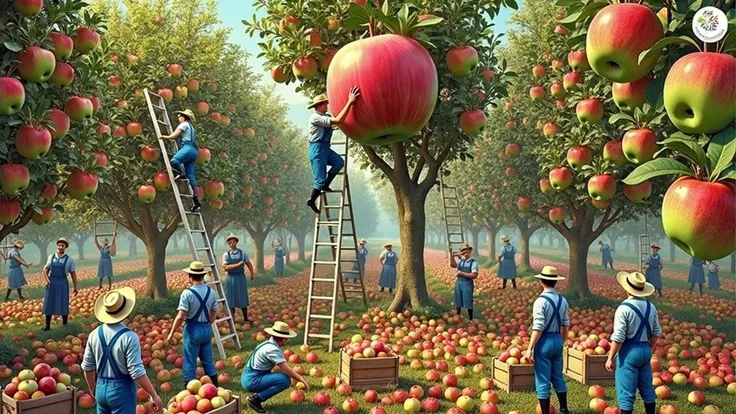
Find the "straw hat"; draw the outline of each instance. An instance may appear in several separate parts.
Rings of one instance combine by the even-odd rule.
[[[598,242],[599,245],[603,244],[603,242],[604,241],[600,240]]]
[[[24,242],[20,240],[18,240],[13,243],[13,247],[21,249],[25,248],[24,247]]]
[[[652,248],[661,249],[661,248],[657,243],[653,243],[649,246]]]
[[[469,244],[465,243],[461,245],[459,252],[461,252],[469,250],[473,250],[473,249]]]
[[[134,290],[130,287],[121,287],[123,288],[114,289],[98,297],[94,306],[94,312],[95,316],[101,323],[110,324],[117,323],[125,319],[132,311],[136,302],[136,295]]]
[[[226,239],[226,243],[230,241],[231,239],[235,239],[236,243],[239,242],[239,238],[235,235],[232,232]]]
[[[183,111],[176,111],[173,113],[177,114],[181,114],[185,116],[190,120],[194,121],[196,119],[194,114],[192,110],[188,109],[187,109]]]
[[[274,337],[287,338],[294,338],[297,334],[289,328],[288,324],[281,321],[276,321],[271,328],[266,328],[264,331],[268,334]]]
[[[187,273],[191,275],[203,275],[207,273],[208,273],[208,271],[204,269],[204,265],[202,262],[198,261],[194,261],[190,263],[190,267],[185,269],[181,269],[186,273]]]
[[[364,239],[360,239],[359,242],[360,245],[365,245],[367,242],[368,241]]]
[[[308,110],[324,102],[328,102],[328,98],[325,94],[321,94],[313,98],[312,103],[308,106]]]
[[[278,238],[273,241],[274,246],[281,246],[282,243],[280,239],[279,240]]]
[[[384,248],[388,247],[392,247],[392,243],[390,242],[388,242],[383,245]]]
[[[624,289],[628,293],[633,296],[644,297],[652,295],[655,291],[654,286],[646,281],[646,277],[640,272],[634,272],[630,273],[621,271],[616,276],[618,282]]]
[[[559,275],[557,269],[552,266],[544,266],[540,274],[533,276],[536,278],[548,280],[563,280],[566,278]]]
[[[501,237],[501,241],[503,242],[510,241],[510,238],[507,236],[505,235]]]
[[[57,246],[60,243],[64,243],[68,249],[69,245],[69,243],[66,239],[62,237],[63,238],[59,238],[56,242]]]

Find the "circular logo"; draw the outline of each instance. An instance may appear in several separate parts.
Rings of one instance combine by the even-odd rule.
[[[720,41],[726,35],[728,23],[725,13],[716,7],[708,6],[698,10],[694,16],[692,24],[692,29],[697,38],[706,43],[714,43]]]

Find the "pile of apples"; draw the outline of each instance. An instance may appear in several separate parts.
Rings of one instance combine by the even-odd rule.
[[[224,406],[232,400],[232,392],[226,389],[217,387],[212,384],[208,377],[202,377],[201,380],[192,380],[187,383],[186,389],[181,391],[174,397],[170,400],[164,413],[169,414],[190,414],[195,413],[200,414],[204,414]]]
[[[607,339],[601,338],[594,334],[593,334],[582,340],[582,338],[571,343],[569,346],[588,355],[606,355],[610,349],[610,343]]]
[[[357,334],[352,336],[349,343],[343,343],[343,349],[351,358],[365,358],[388,357],[391,353],[391,348],[382,342],[377,340],[371,341],[363,338],[361,334]]]
[[[57,368],[51,368],[47,363],[39,363],[32,370],[28,369],[23,370],[7,384],[3,392],[8,396],[18,401],[42,398],[46,396],[66,391],[71,384],[71,377],[67,374],[62,372]]]
[[[516,346],[512,346],[503,352],[499,355],[498,360],[505,363],[509,365],[528,364],[532,364],[527,358],[523,356],[522,349]]]

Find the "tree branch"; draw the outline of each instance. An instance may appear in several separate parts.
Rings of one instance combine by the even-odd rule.
[[[392,176],[393,170],[384,159],[379,156],[371,146],[362,145],[362,147],[370,161],[383,172],[386,177],[390,180],[392,180]]]

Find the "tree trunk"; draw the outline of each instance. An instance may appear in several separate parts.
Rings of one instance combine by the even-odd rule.
[[[480,229],[474,227],[470,229],[472,243],[471,245],[474,249],[478,249],[479,243],[479,237]]]
[[[266,238],[266,234],[262,232],[254,232],[250,233],[254,246],[254,252],[255,268],[256,272],[260,273],[265,271],[264,256],[264,245]]]
[[[290,255],[292,244],[291,245],[292,239],[292,235],[290,232],[289,234],[285,236],[287,249],[285,259],[285,264],[287,264],[287,265],[291,263],[291,255]]]
[[[625,250],[627,253],[631,251],[631,236],[628,236],[626,241]]]
[[[676,248],[675,244],[670,239],[669,246],[670,254],[669,261],[671,262],[675,262],[675,258]]]
[[[137,239],[134,235],[133,237],[129,238],[129,257],[136,256],[138,252],[137,251]]]
[[[515,223],[519,231],[521,245],[521,249],[520,253],[521,257],[521,261],[517,267],[520,273],[527,273],[533,271],[530,260],[530,240],[534,233],[539,227],[534,225],[530,226],[527,218],[515,220]]]
[[[496,260],[496,236],[498,232],[497,226],[486,226],[489,251],[488,258],[492,261]]]
[[[81,260],[85,260],[84,247],[85,241],[86,243],[87,238],[79,238],[74,240],[78,250],[78,259]]]
[[[616,244],[617,240],[619,237],[617,232],[611,232],[609,235],[611,249],[615,251],[616,247]]]
[[[569,273],[567,276],[567,283],[564,294],[569,297],[576,296],[580,299],[591,295],[587,277],[587,262],[588,252],[591,241],[587,241],[581,240],[580,236],[567,241],[570,243],[569,255]]]
[[[166,280],[166,271],[165,267],[166,253],[165,249],[168,241],[162,235],[160,240],[150,240],[145,242],[147,253],[147,264],[146,287],[144,295],[153,298],[160,298],[168,296],[168,290]]]
[[[41,264],[45,264],[47,259],[48,259],[49,254],[48,253],[48,242],[43,242],[39,243],[35,242],[34,243],[37,247],[38,248],[40,257],[39,256],[39,261]]]
[[[731,254],[731,273],[736,273],[736,252]]]

